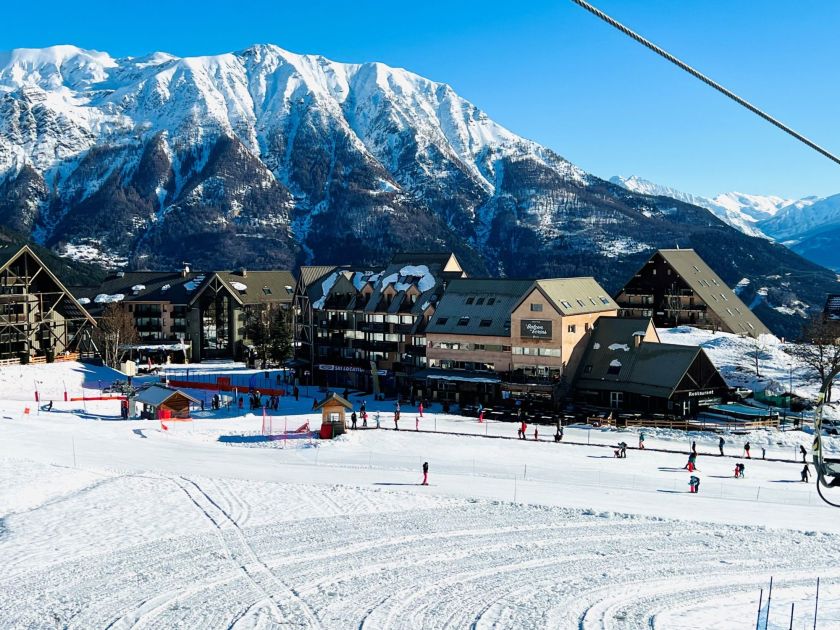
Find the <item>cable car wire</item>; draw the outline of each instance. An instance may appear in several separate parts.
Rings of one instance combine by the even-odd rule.
[[[627,27],[584,0],[570,0],[657,54],[762,118],[839,165],[840,159],[832,153],[747,101],[645,38]]]

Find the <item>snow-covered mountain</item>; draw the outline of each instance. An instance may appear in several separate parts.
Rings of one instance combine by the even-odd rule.
[[[721,223],[693,198],[649,196],[589,175],[552,151],[507,130],[445,85],[381,63],[341,64],[319,56],[294,54],[271,45],[257,45],[239,52],[181,59],[164,53],[117,59],[104,53],[63,46],[0,53],[0,222],[68,255],[137,268],[173,267],[186,260],[199,267],[288,266],[304,262],[378,264],[399,249],[452,249],[472,272],[517,276],[594,275],[616,290],[655,247],[692,246],[717,258],[717,271],[732,284],[749,277],[752,287],[781,286],[782,281],[761,279],[773,265],[795,275],[783,291],[810,305],[835,277],[771,242],[749,238]]]
[[[827,197],[808,196],[797,200],[786,199],[772,195],[752,195],[736,192],[723,193],[711,198],[690,194],[634,176],[629,177],[613,176],[610,181],[627,189],[644,194],[670,197],[707,208],[723,221],[748,235],[764,237],[781,243],[815,263],[840,271],[840,194]]]
[[[684,192],[670,187],[657,184],[636,176],[625,177],[621,176],[613,176],[610,181],[627,189],[644,194],[670,197],[706,208],[727,224],[751,236],[768,237],[759,225],[761,221],[772,218],[781,209],[796,202],[771,195],[753,195],[736,192],[723,193],[711,198]]]

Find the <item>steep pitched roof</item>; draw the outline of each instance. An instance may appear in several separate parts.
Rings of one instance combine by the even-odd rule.
[[[535,281],[532,286],[539,290],[555,307],[563,316],[619,310],[618,306],[607,292],[593,277],[574,277],[570,278],[540,279]],[[522,297],[515,308],[519,306],[526,296]]]
[[[50,270],[28,245],[24,245],[20,247],[10,246],[0,248],[0,261],[4,261],[0,266],[0,272],[5,270],[23,255],[28,255],[36,261],[43,271],[64,295],[64,299],[55,308],[66,318],[83,318],[96,325],[95,321],[88,311],[71,291],[67,289],[59,279]]]
[[[729,329],[737,333],[741,332],[754,336],[771,332],[693,249],[662,249],[657,251],[684,282],[694,291]]]
[[[266,303],[291,303],[293,297],[295,280],[290,271],[247,271],[245,275],[240,272],[221,271],[215,273],[224,283],[237,293],[241,302],[246,305]]]
[[[304,266],[300,267],[300,282],[304,290],[317,280],[332,272],[336,267],[332,265],[323,265],[321,266]]]
[[[594,390],[619,390],[664,398],[670,397],[694,362],[703,351],[699,346],[689,346],[642,341],[638,344],[636,335],[645,331],[650,319],[600,317],[596,323],[579,366],[575,381],[575,388]]]
[[[488,278],[464,278],[449,280],[442,299],[437,304],[434,315],[426,328],[426,333],[477,335],[510,337],[510,318],[513,308],[533,284],[532,280]]]
[[[315,406],[314,410],[320,409],[327,404],[331,402],[336,402],[340,404],[347,409],[353,409],[353,405],[348,401],[344,398],[335,392],[331,392],[325,399],[320,402]]]
[[[174,396],[179,394],[195,404],[199,404],[200,401],[182,391],[160,385],[153,385],[140,391],[133,397],[136,401],[156,407],[163,404]]]

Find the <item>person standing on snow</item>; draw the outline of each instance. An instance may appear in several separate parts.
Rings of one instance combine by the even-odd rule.
[[[419,413],[419,417],[423,417],[424,406],[422,401],[420,401],[418,407]]]
[[[747,442],[744,445],[744,455],[747,459],[751,459],[750,454],[750,444],[751,443]]]
[[[537,441],[538,441],[538,428],[535,424],[534,436],[534,440]]]
[[[719,444],[720,457],[724,456],[724,449],[725,441],[722,435],[719,439],[718,446]]]
[[[354,410],[351,414],[351,427],[354,431],[357,427],[357,416],[355,411]]]
[[[807,483],[809,482],[809,477],[810,473],[809,468],[807,463],[806,462],[801,472],[801,481]]]
[[[415,421],[415,430],[418,431],[419,431],[419,422],[420,416],[416,416]]]
[[[626,458],[627,456],[627,446],[626,442],[623,441],[618,444],[619,448],[619,457],[622,458]]]
[[[700,481],[699,477],[692,475],[689,480],[690,492],[693,493],[699,493],[699,489]]]
[[[804,463],[806,463],[806,450],[803,445],[800,445],[799,450],[802,457],[803,464]]]
[[[734,472],[734,476],[735,478],[739,478],[740,476],[740,463],[736,463],[735,465]]]
[[[696,454],[697,453],[696,442],[694,439],[692,442],[691,449],[692,453]]]
[[[738,464],[739,472],[739,476],[742,478],[746,477],[745,476],[745,464],[741,463]]]
[[[424,462],[422,467],[423,475],[423,480],[421,485],[425,485],[425,486],[429,485],[428,482],[428,473],[429,467],[428,462]]]
[[[380,429],[380,412],[376,411],[375,416],[376,429]]]
[[[526,435],[527,427],[526,423],[522,420],[519,434],[521,439],[526,439]]]
[[[639,448],[640,450],[644,450],[645,446],[644,445],[645,440],[645,436],[644,432],[640,432],[639,435]]]

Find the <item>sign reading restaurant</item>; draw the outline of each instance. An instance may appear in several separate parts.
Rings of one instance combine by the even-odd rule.
[[[524,338],[545,339],[552,339],[552,322],[549,320],[521,320],[520,325],[520,336]]]

